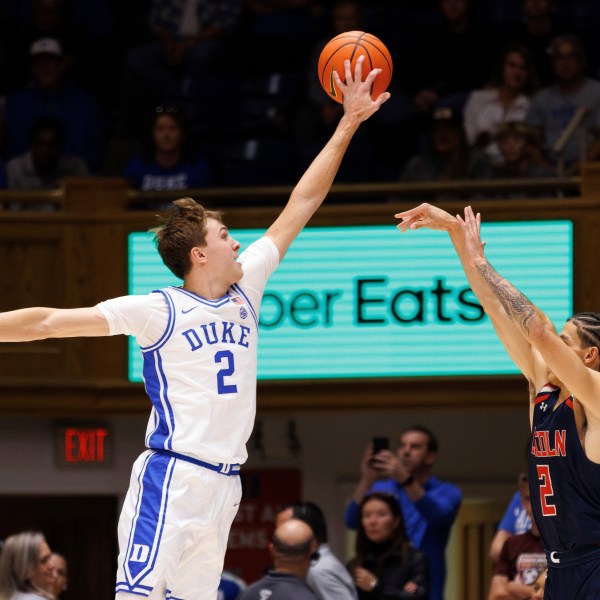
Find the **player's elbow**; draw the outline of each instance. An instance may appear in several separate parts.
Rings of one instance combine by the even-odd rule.
[[[536,311],[532,317],[527,321],[528,335],[532,344],[539,347],[547,343],[548,340],[556,336],[556,330],[552,324],[543,313]]]

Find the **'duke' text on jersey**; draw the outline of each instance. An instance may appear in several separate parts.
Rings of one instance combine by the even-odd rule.
[[[192,351],[195,351],[201,348],[206,344],[213,345],[218,343],[238,345],[247,348],[249,347],[249,335],[251,331],[249,327],[226,321],[220,321],[203,324],[197,328],[191,328],[181,333],[188,342]]]

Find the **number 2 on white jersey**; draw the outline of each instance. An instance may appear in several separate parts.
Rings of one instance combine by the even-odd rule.
[[[556,506],[548,501],[554,494],[549,465],[537,465],[537,471],[538,479],[540,482],[540,502],[543,516],[556,516],[557,513]]]
[[[227,366],[219,370],[217,374],[217,382],[218,394],[237,393],[237,386],[234,384],[229,384],[225,383],[225,377],[232,376],[235,370],[234,355],[230,350],[221,350],[216,353],[214,359],[217,364],[226,361]]]

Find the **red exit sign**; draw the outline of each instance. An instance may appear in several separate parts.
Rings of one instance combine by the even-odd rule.
[[[56,456],[59,466],[81,465],[79,466],[106,465],[112,463],[112,438],[110,430],[107,426],[103,425],[70,424],[57,426],[57,449]]]

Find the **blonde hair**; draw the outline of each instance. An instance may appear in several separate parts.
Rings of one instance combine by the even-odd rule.
[[[9,600],[17,591],[35,593],[44,598],[52,599],[51,595],[47,592],[38,588],[32,584],[31,579],[34,575],[40,560],[40,548],[45,539],[42,533],[35,531],[25,531],[6,538],[0,554],[0,600]]]

